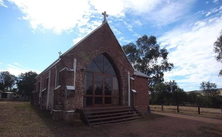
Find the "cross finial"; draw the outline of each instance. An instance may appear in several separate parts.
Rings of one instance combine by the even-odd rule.
[[[102,14],[104,17],[103,23],[107,22],[106,21],[106,17],[108,17],[108,14],[107,16],[106,12],[105,10]]]
[[[58,53],[60,57],[62,54],[62,52],[60,51]]]

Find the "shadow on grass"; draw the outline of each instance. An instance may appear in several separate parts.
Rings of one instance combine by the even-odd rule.
[[[66,123],[65,121],[61,120],[53,120],[52,118],[52,114],[51,116],[50,111],[42,110],[37,106],[30,105],[30,107],[38,116],[47,128],[56,136],[103,136],[106,132],[106,134],[110,132],[110,128],[111,128],[114,126],[118,126],[118,124],[116,125],[108,125],[97,127],[92,127],[84,125],[82,122],[76,122],[74,121],[70,123]],[[143,118],[138,119],[138,122],[142,122],[151,121],[161,118],[165,117],[165,116],[149,113],[150,114],[145,114],[144,113]],[[119,126],[122,127],[122,125]],[[120,123],[123,124],[125,123]]]

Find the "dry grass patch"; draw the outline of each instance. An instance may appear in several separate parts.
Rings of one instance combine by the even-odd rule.
[[[29,102],[0,102],[0,112],[1,110],[0,117],[0,127],[4,127],[2,128],[1,128],[0,132],[2,136],[31,136],[34,134],[37,136],[42,136],[49,135],[50,137],[50,131],[47,124],[52,123],[48,116],[43,112],[44,113],[39,113],[36,109],[31,106]]]
[[[221,128],[218,129],[216,125],[209,126],[204,123],[175,118],[153,114],[144,114],[144,118],[139,119],[132,122],[128,122],[120,124],[109,125],[97,127],[93,128],[93,127],[86,126],[80,122],[75,122],[68,124],[63,121],[55,121],[51,119],[51,115],[48,111],[44,111],[40,110],[36,107],[31,106],[29,102],[12,102],[0,101],[0,137],[13,137],[17,136],[28,137],[70,137],[74,136],[83,137],[112,137],[116,136],[127,137],[135,137],[139,136],[142,137],[153,136],[157,137],[168,136],[197,136],[206,137],[214,133],[212,137],[217,137],[221,132]]]

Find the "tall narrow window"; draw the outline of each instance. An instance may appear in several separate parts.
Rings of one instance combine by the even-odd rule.
[[[46,91],[48,89],[49,79],[50,78],[47,78],[45,84]]]
[[[40,82],[38,82],[38,91],[41,92],[40,86]]]

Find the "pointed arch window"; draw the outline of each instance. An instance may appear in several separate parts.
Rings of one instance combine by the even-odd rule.
[[[105,74],[116,75],[115,71],[112,64],[111,65],[110,61],[102,54],[100,55],[94,59],[93,60],[90,64],[87,69],[88,72],[101,73]]]
[[[84,106],[98,106],[115,105],[119,105],[119,91],[118,80],[113,65],[107,58],[104,54],[101,54],[91,61],[91,62],[88,66],[85,76],[85,89],[84,102]]]

